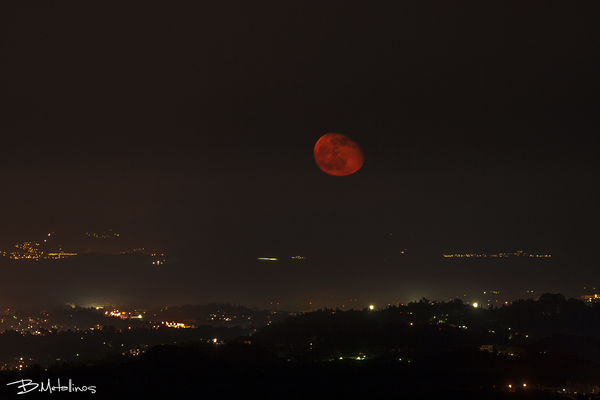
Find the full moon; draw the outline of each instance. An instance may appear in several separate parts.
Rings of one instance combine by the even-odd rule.
[[[328,174],[336,176],[346,176],[354,173],[362,167],[364,160],[363,152],[359,146],[347,136],[337,133],[327,133],[318,140],[314,148],[314,155],[316,163],[320,169]]]

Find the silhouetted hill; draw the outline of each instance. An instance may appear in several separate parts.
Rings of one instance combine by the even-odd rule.
[[[426,299],[400,307],[392,306],[378,311],[362,310],[344,311],[327,309],[292,316],[235,340],[211,340],[223,329],[234,335],[243,333],[241,329],[223,328],[126,330],[113,340],[103,336],[118,335],[114,330],[90,333],[87,339],[101,338],[99,342],[116,344],[116,353],[99,361],[80,363],[50,364],[47,371],[35,365],[26,371],[0,373],[0,398],[14,398],[17,388],[6,384],[22,378],[42,382],[72,379],[75,385],[92,385],[98,388],[94,398],[141,398],[158,396],[194,398],[204,396],[213,399],[247,398],[254,399],[406,398],[411,399],[532,399],[562,398],[557,390],[568,384],[572,387],[596,387],[600,370],[598,360],[600,337],[558,333],[568,321],[597,319],[599,308],[580,306],[580,301],[547,292],[536,301],[525,301],[497,309],[478,309],[458,301],[434,304]],[[163,344],[149,349],[140,357],[119,353],[139,342],[148,343],[150,333]],[[74,340],[83,345],[80,333],[68,332],[58,337],[64,347]],[[176,316],[197,312],[199,307],[173,307]],[[234,312],[248,310],[230,305],[215,305]],[[5,337],[16,343],[24,337],[13,332]],[[53,339],[52,334],[29,339]],[[526,333],[529,328],[538,333],[532,337]]]
[[[585,336],[563,335],[556,334],[544,338],[535,343],[530,346],[531,351],[544,354],[549,354],[555,356],[569,356],[578,358],[582,360],[589,360],[597,362],[600,358],[600,338]]]
[[[520,386],[524,379],[532,379],[531,375],[523,374],[524,369],[537,366],[520,364],[515,358],[499,358],[489,354],[465,354],[452,358],[432,359],[413,364],[374,360],[362,362],[350,360],[301,365],[277,362],[265,350],[248,345],[226,346],[222,348],[196,349],[192,346],[162,346],[153,347],[137,361],[86,367],[64,366],[60,369],[45,371],[34,369],[20,373],[0,373],[0,397],[4,399],[19,398],[17,385],[6,385],[21,379],[29,379],[33,382],[50,382],[55,386],[60,378],[62,385],[67,386],[69,380],[76,387],[93,387],[95,393],[77,394],[78,398],[88,397],[100,399],[163,398],[258,399],[330,399],[334,398],[405,399],[550,399],[563,398],[554,392],[541,390],[534,386],[509,392],[507,382]],[[51,397],[68,398],[74,393],[54,392]],[[30,392],[28,398],[44,398],[48,393]]]

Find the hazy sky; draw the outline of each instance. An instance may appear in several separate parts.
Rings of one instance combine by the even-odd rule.
[[[205,253],[245,257],[305,255],[319,262],[317,272],[339,276],[345,269],[377,271],[380,278],[369,280],[373,294],[385,275],[400,276],[412,267],[429,265],[424,258],[409,265],[397,258],[405,247],[416,259],[451,253],[523,251],[555,255],[549,276],[523,271],[532,280],[554,287],[564,283],[597,281],[598,206],[597,105],[599,58],[598,3],[500,3],[308,2],[227,2],[199,2],[5,3],[0,6],[1,114],[0,174],[3,184],[0,249],[5,251],[24,240],[38,240],[50,230],[59,233],[65,251],[121,251],[140,246],[150,251],[172,251],[189,244]],[[315,164],[312,152],[318,138],[329,131],[347,134],[362,147],[366,159],[362,170],[345,178],[326,175]],[[105,245],[88,241],[83,232],[119,230],[120,241]],[[411,278],[411,287],[425,288],[444,267],[434,262],[431,274]],[[247,264],[221,263],[231,274],[247,270]],[[286,283],[297,278],[288,268],[273,273]],[[468,274],[467,267],[456,264],[453,275]],[[360,284],[358,272],[341,285]],[[323,260],[345,260],[343,266]]]

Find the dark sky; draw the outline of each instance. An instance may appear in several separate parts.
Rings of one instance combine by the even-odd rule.
[[[0,130],[0,175],[2,179],[0,251],[55,231],[64,250],[117,252],[143,246],[147,252],[199,252],[199,261],[184,267],[201,271],[215,267],[234,277],[256,267],[255,257],[306,255],[308,270],[322,278],[314,294],[298,276],[297,265],[274,264],[269,287],[260,286],[260,296],[223,288],[215,298],[258,304],[271,297],[286,297],[274,288],[286,287],[290,303],[311,297],[360,295],[382,302],[406,300],[405,296],[444,298],[476,271],[481,276],[466,290],[513,285],[515,278],[497,273],[504,265],[476,267],[454,262],[450,273],[441,253],[490,253],[523,251],[554,256],[548,265],[510,267],[539,290],[564,291],[598,283],[598,178],[599,8],[598,2],[496,2],[232,2],[161,3],[145,2],[73,2],[5,3],[0,6]],[[312,151],[317,138],[328,132],[346,133],[362,147],[366,159],[362,169],[346,178],[326,175],[315,164]],[[119,231],[119,240],[91,243],[83,232]],[[213,254],[228,254],[231,259],[216,262]]]

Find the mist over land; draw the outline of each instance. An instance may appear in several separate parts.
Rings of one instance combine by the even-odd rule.
[[[521,298],[535,298],[545,292],[562,293],[569,297],[579,298],[585,291],[583,280],[566,280],[557,285],[563,276],[551,273],[556,265],[565,261],[557,257],[540,259],[515,257],[475,259],[445,258],[441,255],[428,255],[415,251],[390,255],[384,259],[374,257],[376,249],[345,250],[334,256],[329,253],[308,252],[302,259],[292,258],[294,253],[275,252],[266,254],[278,260],[262,261],[249,249],[229,253],[226,247],[234,244],[230,242],[222,249],[195,244],[163,256],[133,252],[124,254],[85,253],[59,260],[22,260],[0,259],[0,264],[6,271],[1,284],[0,299],[7,309],[45,309],[69,303],[84,306],[96,306],[125,304],[135,307],[151,307],[216,302],[235,303],[270,309],[272,302],[279,303],[282,310],[301,311],[327,307],[365,307],[371,304],[382,306],[418,300],[423,297],[444,302],[456,298],[495,306]],[[439,271],[433,277],[431,270]],[[493,290],[500,295],[490,295]],[[231,273],[233,266],[237,272]]]

